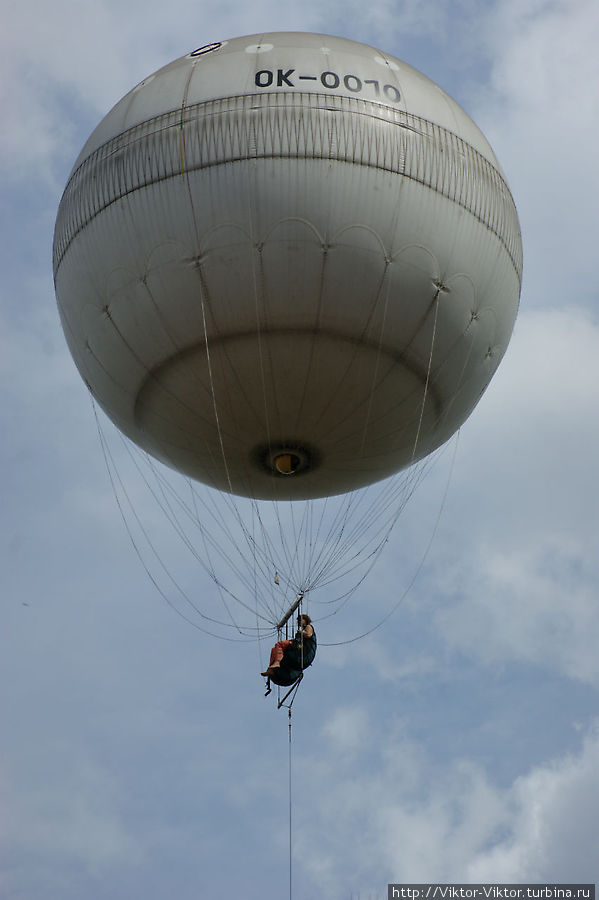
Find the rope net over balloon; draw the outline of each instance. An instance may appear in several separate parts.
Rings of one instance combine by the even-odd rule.
[[[402,513],[439,451],[466,420],[489,383],[507,347],[517,312],[523,265],[517,211],[495,155],[480,131],[453,99],[410,66],[371,47],[331,36],[284,33],[217,41],[168,65],[140,83],[111,110],[90,137],[76,162],[61,200],[54,237],[54,278],[62,325],[75,362],[96,403],[124,436],[106,428],[95,405],[99,434],[114,491],[135,550],[164,599],[193,626],[227,639],[251,640],[268,635],[301,591],[318,619],[345,611],[375,564]]]

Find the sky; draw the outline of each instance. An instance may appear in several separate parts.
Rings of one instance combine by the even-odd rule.
[[[322,644],[292,708],[292,887],[295,900],[379,900],[390,882],[595,882],[599,880],[599,478],[599,289],[596,268],[599,227],[599,180],[596,163],[599,134],[599,9],[594,0],[404,0],[279,3],[83,0],[4,2],[0,40],[0,251],[2,258],[0,321],[0,613],[0,896],[5,900],[143,900],[284,896],[289,892],[289,742],[287,714],[264,696],[259,673],[267,646],[213,640],[178,617],[148,580],[125,530],[106,471],[92,404],[65,345],[54,298],[50,249],[57,207],[72,165],[92,129],[114,103],[141,79],[176,57],[212,41],[265,31],[298,30],[335,34],[378,46],[428,74],[464,107],[491,141],[514,195],[523,231],[524,274],[520,312],[507,354],[482,401],[418,491],[343,624],[345,635],[404,597],[393,616],[368,638],[336,647],[337,620],[316,624]],[[192,561],[185,561],[179,575],[200,605],[213,587]]]

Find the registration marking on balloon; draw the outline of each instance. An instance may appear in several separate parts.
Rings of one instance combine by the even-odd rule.
[[[336,90],[343,85],[345,89],[355,94],[363,93],[375,98],[383,98],[392,103],[400,104],[401,98],[399,89],[391,84],[383,84],[377,79],[363,79],[354,74],[347,74],[341,75],[336,72],[329,70],[316,74],[298,74],[294,67],[286,69],[279,67],[276,71],[268,69],[258,70],[255,74],[255,85],[259,88],[294,88],[299,86],[296,82],[303,81],[310,81],[319,82],[325,88],[329,90]]]

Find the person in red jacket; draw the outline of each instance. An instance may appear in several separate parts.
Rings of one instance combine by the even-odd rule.
[[[315,638],[313,626],[311,624],[311,618],[306,614],[302,614],[298,616],[298,630],[294,640],[281,640],[275,643],[271,651],[269,666],[261,675],[268,678],[280,667],[286,650],[293,645],[301,649],[307,661],[311,662],[314,656],[312,649],[312,644],[315,644]]]

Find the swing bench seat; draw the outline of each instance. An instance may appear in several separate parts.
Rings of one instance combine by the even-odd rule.
[[[276,668],[270,676],[270,681],[279,686],[286,687],[292,685],[299,679],[302,674],[313,662],[315,655],[315,646],[310,654],[302,655],[301,649],[294,643],[285,650],[280,666]]]
[[[283,659],[280,666],[275,669],[269,676],[271,682],[279,686],[286,687],[292,685],[299,679],[302,674],[302,669],[294,667],[293,668],[285,666]]]
[[[310,667],[315,657],[316,647],[314,640],[309,650],[308,654],[304,654],[302,647],[294,642],[285,651],[279,667],[275,668],[268,677],[266,696],[271,693],[271,683],[287,689],[283,697],[279,699],[277,705],[279,709],[285,705],[288,698],[293,695],[288,707],[291,716],[291,706],[298,688],[304,676],[304,670]]]

